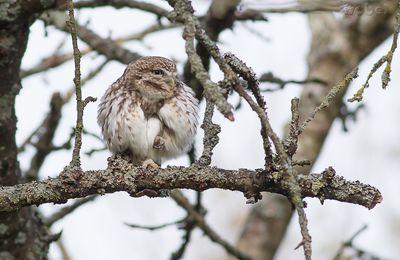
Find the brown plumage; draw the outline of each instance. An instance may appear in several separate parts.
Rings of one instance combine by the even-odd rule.
[[[98,122],[102,130],[103,137],[110,151],[114,153],[129,153],[135,165],[143,164],[155,167],[154,162],[161,165],[161,159],[175,157],[187,151],[193,143],[198,123],[198,102],[192,90],[182,82],[177,79],[176,64],[170,60],[162,57],[151,56],[142,58],[129,64],[121,77],[108,88],[101,100],[98,111]]]

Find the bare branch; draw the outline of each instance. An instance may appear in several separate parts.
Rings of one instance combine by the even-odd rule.
[[[358,68],[357,68],[353,70],[353,71],[346,75],[344,79],[331,89],[327,95],[323,100],[320,105],[315,108],[311,114],[302,124],[299,128],[298,131],[298,135],[301,135],[303,131],[304,131],[308,124],[310,122],[314,119],[316,114],[323,109],[328,107],[334,99],[338,94],[341,91],[354,79],[358,77]]]
[[[397,48],[397,44],[398,38],[400,31],[400,0],[397,7],[396,24],[394,30],[392,44],[390,49],[387,54],[380,58],[373,66],[365,82],[360,89],[357,90],[353,97],[347,100],[350,102],[358,101],[358,102],[362,101],[365,89],[369,87],[369,81],[377,70],[386,63],[386,66],[381,76],[382,86],[383,89],[386,89],[390,81],[391,65],[394,54]]]
[[[238,259],[243,260],[249,260],[250,258],[231,245],[220,237],[205,221],[204,217],[193,208],[189,201],[185,198],[181,192],[175,190],[175,191],[171,192],[171,196],[175,201],[178,205],[185,209],[188,213],[194,220],[199,228],[214,242],[222,246],[229,253],[234,256]]]
[[[237,73],[248,82],[249,86],[252,86],[252,91],[258,103],[257,105],[240,84],[233,85],[233,88],[247,101],[250,106],[259,116],[262,127],[264,133],[263,140],[271,139],[277,152],[280,166],[276,168],[281,170],[284,181],[284,185],[288,188],[288,197],[297,210],[299,218],[299,222],[301,229],[301,233],[303,237],[302,245],[303,245],[305,257],[307,260],[311,260],[311,237],[308,231],[307,223],[308,223],[304,209],[304,205],[302,201],[300,187],[297,178],[297,172],[293,167],[292,158],[287,153],[282,142],[272,128],[265,108],[265,103],[260,93],[258,86],[258,82],[254,73],[254,72],[232,54],[229,54],[224,57],[229,60],[229,65],[234,68],[236,73]],[[253,196],[252,198],[256,201],[258,197]],[[268,166],[266,162],[266,169]]]
[[[317,83],[322,85],[325,86],[328,84],[322,80],[316,78],[312,78],[303,80],[284,80],[275,76],[274,75],[274,74],[270,72],[262,74],[259,78],[260,83],[261,82],[265,82],[274,83],[279,85],[279,87],[274,89],[270,88],[262,89],[261,92],[272,92],[283,89],[284,88],[289,84],[298,84],[300,85],[310,83]]]
[[[194,38],[196,31],[196,26],[195,28],[196,21],[198,22],[191,13],[189,8],[186,3],[182,3],[179,1],[177,1],[175,6],[175,1],[169,1],[174,3],[173,5],[176,11],[177,16],[179,12],[179,18],[184,20],[185,25],[184,30],[183,37],[185,40],[185,49],[189,59],[191,66],[192,70],[197,78],[201,83],[204,88],[204,92],[206,96],[210,101],[214,103],[223,115],[233,122],[234,118],[232,111],[232,107],[227,101],[217,84],[210,80],[210,78],[206,70],[203,65],[201,60],[199,56],[196,52],[194,45]],[[172,20],[176,20],[178,18],[173,16]]]
[[[69,21],[67,21],[67,26],[69,27],[71,35],[73,48],[75,73],[74,80],[77,105],[76,104],[77,113],[75,133],[75,141],[72,158],[70,165],[80,167],[80,151],[82,143],[83,116],[83,111],[84,107],[82,102],[81,83],[81,79],[80,64],[81,54],[78,47],[77,38],[76,28],[74,14],[74,10],[73,0],[69,0],[68,3],[69,17]]]
[[[79,38],[87,44],[94,50],[103,55],[105,55],[108,59],[120,61],[122,63],[126,64],[141,57],[142,56],[125,48],[124,48],[114,41],[110,39],[105,39],[101,37],[91,30],[84,26],[75,23],[76,27],[76,33]],[[41,19],[50,24],[54,25],[58,29],[63,31],[68,32],[68,28],[64,23],[64,13],[60,12],[52,11],[47,16],[42,15]]]
[[[51,216],[44,220],[44,222],[47,226],[51,226],[56,222],[62,219],[66,216],[74,211],[79,207],[85,204],[94,200],[98,196],[88,196],[88,197],[76,200],[73,204],[65,207],[61,209],[57,212],[53,213]]]
[[[299,130],[298,132],[300,116],[299,109],[299,99],[294,97],[291,101],[291,108],[292,116],[291,121],[289,127],[289,133],[284,141],[284,144],[285,150],[289,157],[293,157],[297,149]]]
[[[307,58],[309,66],[308,78],[319,78],[331,86],[342,80],[345,75],[357,66],[360,61],[368,55],[392,33],[393,29],[391,25],[394,9],[393,1],[384,1],[388,6],[388,12],[383,15],[363,15],[358,25],[350,25],[329,13],[313,13],[309,15],[312,37],[310,52]],[[239,242],[251,255],[266,259],[273,258],[290,222],[290,217],[293,212],[288,204],[278,196],[271,195],[261,202],[262,206],[253,208],[250,217],[246,222],[244,231]],[[322,147],[342,103],[342,99],[348,87],[339,93],[329,108],[322,110],[310,124],[299,139],[298,146],[294,159],[299,161],[308,160],[312,162],[309,166],[296,168],[300,174],[308,174],[319,155]],[[301,100],[299,109],[301,121],[307,118],[317,106],[321,103],[331,88],[326,88],[314,83],[308,83],[302,89]],[[261,221],[257,218],[251,217],[257,214],[265,214],[270,204],[274,205],[275,209],[280,213],[280,218],[267,221]],[[254,237],[255,228],[264,232]]]
[[[170,260],[176,260],[181,259],[190,241],[191,236],[194,226],[194,225],[189,226],[191,227],[186,227],[185,232],[186,230],[184,237],[183,236],[183,241],[179,248],[171,254]]]
[[[72,260],[72,256],[71,258],[70,254],[66,248],[63,241],[61,237],[56,241],[56,243],[60,251],[62,256],[62,260]]]
[[[48,154],[52,151],[51,147],[53,142],[54,135],[60,121],[61,117],[62,99],[59,93],[54,93],[51,99],[50,106],[50,110],[47,115],[40,127],[39,126],[38,131],[34,131],[33,135],[30,136],[29,144],[34,135],[37,137],[37,141],[34,145],[37,150],[34,156],[32,157],[29,169],[26,173],[24,177],[29,181],[36,180],[39,170]]]
[[[63,54],[53,54],[50,56],[41,60],[38,64],[34,65],[31,69],[23,70],[21,70],[20,74],[21,78],[23,78],[39,73],[46,71],[52,68],[58,67],[58,66],[63,64],[67,61],[71,60],[73,58],[73,54],[71,53],[65,53]],[[86,51],[82,51],[82,55],[88,54],[89,50],[89,49],[84,50]]]
[[[263,15],[263,13],[257,10],[244,10],[242,11],[240,10],[235,12],[235,17],[237,21],[268,21],[268,18]]]
[[[201,127],[204,131],[203,146],[204,147],[203,152],[201,156],[198,161],[199,164],[204,165],[210,165],[211,163],[211,158],[213,154],[213,150],[218,143],[219,139],[218,135],[221,131],[221,127],[217,124],[213,123],[212,120],[214,110],[214,106],[210,101],[206,100],[206,107],[204,119],[202,124]]]
[[[141,225],[126,223],[124,224],[132,228],[142,229],[152,231],[161,229],[175,225],[182,224],[185,220],[186,218],[183,219],[163,224],[154,226],[149,226]]]
[[[205,33],[209,36],[212,41],[217,41],[221,32],[227,29],[232,27],[236,18],[236,11],[237,7],[240,2],[239,0],[214,0],[211,4],[207,13],[205,17],[201,22],[204,26]],[[202,84],[198,81],[192,72],[191,65],[189,62],[186,62],[184,69],[184,79],[187,84],[195,91],[197,97],[200,101],[203,97],[203,88]],[[206,70],[209,70],[210,60],[211,56],[207,49],[201,43],[197,43],[196,48],[196,53],[200,56],[202,63]],[[175,1],[171,1],[170,3],[174,4]]]
[[[257,113],[260,119],[261,125],[261,135],[263,140],[263,144],[265,157],[265,161],[264,165],[266,169],[273,168],[273,163],[272,154],[271,143],[268,137],[268,131],[266,127],[265,122],[268,118],[262,119],[260,118],[265,117],[258,113],[265,114],[266,107],[266,103],[260,91],[259,87],[259,83],[253,70],[249,67],[242,61],[235,56],[235,55],[231,53],[227,53],[223,56],[228,65],[231,66],[234,72],[239,74],[247,83],[248,88],[250,89],[257,102],[255,105],[250,96],[246,93],[244,93],[242,88],[239,88],[239,95],[245,99],[249,104],[253,111],[259,111],[255,113]],[[238,91],[238,87],[236,87],[235,91]],[[264,112],[260,111],[263,110]]]
[[[364,250],[360,249],[355,246],[354,245],[354,241],[361,233],[365,231],[368,227],[367,225],[363,225],[360,229],[355,232],[347,241],[343,242],[337,253],[333,259],[334,260],[336,260],[345,259],[342,257],[346,248],[350,248],[354,250],[356,255],[361,259],[382,259],[379,257],[373,256],[372,254],[368,253]]]
[[[67,53],[59,54],[55,53],[46,58],[42,59],[40,62],[29,69],[21,70],[21,76],[22,78],[37,74],[59,66],[72,59],[73,59],[73,53]],[[165,30],[176,28],[182,26],[179,24],[169,24],[165,25],[158,23],[153,24],[139,32],[132,33],[125,36],[119,37],[112,40],[114,42],[119,45],[126,42],[137,40],[143,40],[147,36],[152,33],[159,32]],[[84,56],[89,53],[93,51],[90,47],[81,50],[81,55]],[[116,56],[108,56],[107,51],[99,52],[104,55],[107,60],[114,59]],[[129,61],[121,56],[122,57],[118,56],[117,60],[124,63]],[[99,41],[99,36],[94,38]],[[46,21],[51,18],[45,18]],[[110,47],[115,47],[114,45]]]

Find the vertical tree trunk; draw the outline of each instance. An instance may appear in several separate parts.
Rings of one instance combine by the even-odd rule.
[[[21,177],[19,165],[17,158],[17,148],[15,138],[17,121],[15,111],[15,99],[21,87],[19,74],[21,62],[26,46],[29,34],[30,18],[25,15],[19,3],[2,3],[0,6],[0,186],[7,185],[13,185],[21,182]],[[19,211],[7,213],[0,213],[0,259],[45,259],[47,254],[48,246],[48,233],[36,215],[33,209],[29,208],[25,208]]]

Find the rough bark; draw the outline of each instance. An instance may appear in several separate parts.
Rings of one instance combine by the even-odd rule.
[[[17,148],[15,140],[16,126],[17,121],[15,113],[15,99],[21,87],[19,74],[22,57],[25,50],[29,32],[29,27],[32,21],[32,13],[28,12],[27,8],[41,8],[33,3],[5,1],[0,4],[0,185],[14,185],[22,181],[19,166],[17,159]],[[13,212],[0,212],[0,259],[42,259],[46,258],[49,240],[47,229],[43,227],[35,213],[31,208],[26,208]]]
[[[166,195],[162,190],[181,189],[190,189],[201,191],[208,189],[217,188],[242,192],[246,195],[255,189],[259,192],[268,191],[288,196],[289,190],[285,185],[285,180],[283,174],[279,172],[270,172],[260,169],[251,170],[249,169],[229,170],[195,164],[188,167],[168,167],[150,171],[140,167],[136,167],[119,156],[114,156],[109,159],[108,169],[102,170],[83,171],[77,167],[65,167],[64,171],[56,178],[51,178],[41,181],[9,186],[0,187],[0,211],[11,211],[26,206],[47,203],[64,203],[69,199],[83,197],[94,194],[112,193],[118,191],[125,191],[135,198],[146,195],[152,197],[162,197]],[[332,168],[328,168],[321,174],[312,174],[298,176],[301,197],[316,197],[321,200],[330,199],[361,205],[370,209],[383,200],[379,191],[375,188],[357,181],[353,182],[345,180],[342,176],[337,176]]]

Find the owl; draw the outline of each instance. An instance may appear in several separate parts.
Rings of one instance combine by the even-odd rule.
[[[147,168],[154,168],[160,166],[162,159],[176,157],[188,151],[193,143],[198,124],[198,102],[190,88],[177,78],[176,63],[166,58],[155,56],[141,58],[129,64],[120,78],[107,89],[99,104],[97,121],[101,128],[103,138],[112,153],[128,154],[133,163],[138,166],[142,165]]]

